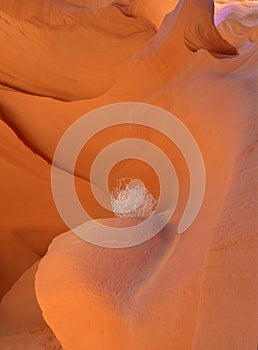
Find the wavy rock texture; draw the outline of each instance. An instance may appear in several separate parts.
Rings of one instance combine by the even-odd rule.
[[[6,294],[2,300],[0,308],[0,322],[1,326],[0,333],[0,348],[3,349],[44,349],[60,350],[62,348],[52,331],[46,324],[42,316],[42,313],[36,300],[35,287],[35,274],[37,270],[39,262],[37,262],[23,274]]]
[[[135,350],[163,350],[180,349],[209,350],[228,349],[247,350],[256,348],[257,334],[257,265],[255,189],[257,150],[257,5],[255,1],[232,2],[220,1],[214,5],[212,0],[150,1],[103,1],[65,0],[37,2],[27,0],[13,1],[0,3],[0,117],[0,156],[1,218],[0,291],[2,299],[0,306],[0,349],[29,349],[107,350],[112,349]],[[145,102],[161,107],[175,114],[188,127],[200,147],[206,167],[207,185],[203,206],[196,220],[184,235],[176,235],[176,229],[189,195],[189,173],[184,159],[176,146],[159,133],[147,128],[118,126],[113,132],[104,130],[82,150],[75,169],[75,185],[81,202],[94,218],[114,222],[109,213],[101,208],[94,199],[90,187],[90,168],[97,153],[110,142],[126,137],[139,137],[157,144],[171,159],[177,172],[180,188],[179,204],[171,223],[153,239],[137,247],[121,250],[111,250],[90,245],[70,232],[59,216],[52,197],[50,175],[53,154],[60,137],[71,124],[87,112],[108,104],[127,101]],[[149,176],[145,166],[133,159],[117,166],[111,175],[111,182],[128,175],[143,177],[148,188],[155,192],[155,177]],[[54,164],[63,172],[72,172],[65,163]]]

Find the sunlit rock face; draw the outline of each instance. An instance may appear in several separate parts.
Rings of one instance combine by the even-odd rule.
[[[257,248],[254,241],[257,228],[255,200],[257,146],[257,1],[220,1],[214,5],[213,0],[141,1],[48,0],[41,3],[30,0],[11,0],[0,3],[0,167],[1,205],[0,258],[0,349],[42,350],[46,349],[91,350],[160,350],[183,349],[205,350],[232,349],[255,349],[257,340],[256,265]],[[74,187],[83,208],[102,225],[116,228],[136,225],[155,210],[160,196],[159,179],[151,167],[138,159],[126,159],[112,168],[108,182],[111,191],[118,180],[125,178],[140,179],[145,187],[138,187],[140,194],[133,203],[124,202],[135,192],[116,192],[113,198],[113,211],[102,208],[92,195],[92,185],[102,190],[102,184],[91,178],[91,169],[97,155],[109,144],[125,138],[140,138],[156,145],[168,156],[176,171],[179,189],[178,205],[168,225],[153,238],[137,246],[124,249],[112,249],[96,246],[81,239],[64,223],[56,207],[51,188],[51,166],[57,145],[64,132],[83,115],[100,107],[120,102],[140,102],[163,108],[179,118],[193,135],[202,154],[206,173],[206,189],[200,212],[189,229],[181,235],[176,232],[192,188],[188,165],[176,144],[156,130],[140,125],[125,124],[104,129],[83,147],[75,165]],[[63,172],[73,175],[65,160],[53,165]],[[148,202],[147,207],[135,212],[134,207]],[[139,157],[144,155],[145,149],[139,149]]]

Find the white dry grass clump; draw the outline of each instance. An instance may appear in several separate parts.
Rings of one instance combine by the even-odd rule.
[[[147,217],[151,215],[154,211],[158,203],[158,202],[148,190],[145,186],[143,182],[139,180],[132,180],[128,183],[125,179],[121,179],[111,194],[111,203],[114,214],[118,217]]]

